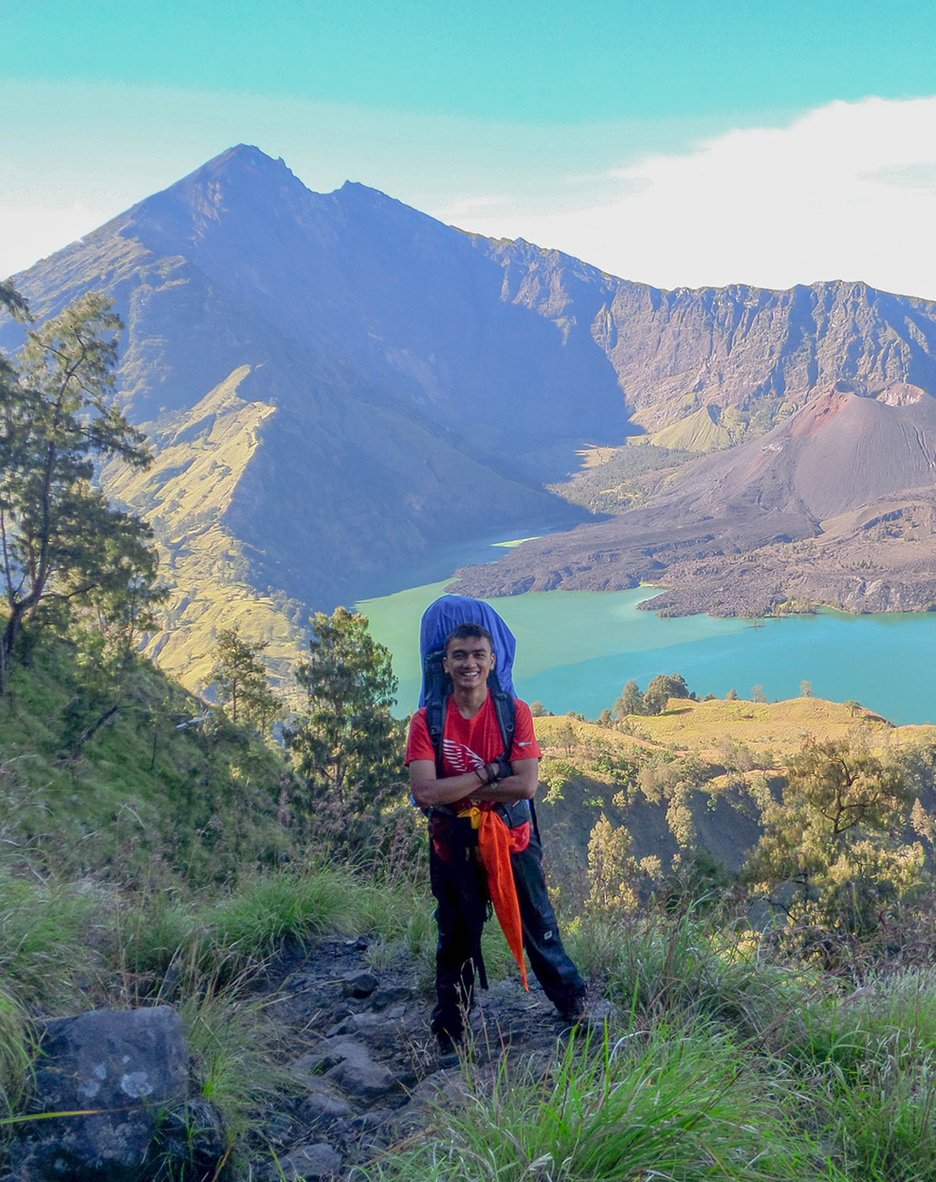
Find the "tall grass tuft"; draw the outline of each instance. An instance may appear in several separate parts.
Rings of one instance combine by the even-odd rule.
[[[778,1086],[746,1067],[728,1037],[709,1028],[678,1029],[664,1024],[613,1043],[606,1033],[601,1044],[584,1049],[572,1040],[547,1073],[505,1058],[492,1084],[485,1089],[479,1077],[472,1080],[468,1096],[460,1105],[438,1110],[440,1138],[373,1165],[368,1175],[372,1182],[521,1182],[644,1182],[648,1180],[754,1182],[816,1178],[813,1148],[796,1132],[777,1099]]]
[[[74,997],[95,967],[95,957],[88,954],[89,945],[93,946],[106,904],[94,886],[88,882],[71,884],[49,879],[18,877],[0,869],[0,976],[23,998],[54,1007]]]
[[[28,1090],[36,1048],[25,1013],[17,1001],[0,988],[0,1117],[8,1117],[17,1110]]]
[[[216,990],[205,984],[199,995],[190,994],[181,1002],[180,1009],[203,1098],[210,1101],[221,1114],[228,1143],[232,1146],[245,1135],[251,1124],[272,1108],[276,1099],[291,1083],[285,1069],[278,1064],[279,1036],[263,999],[246,995],[238,981]]]
[[[787,1022],[784,1056],[798,1074],[814,1102],[810,1116],[847,1176],[870,1182],[934,1182],[936,1178],[936,971],[916,969],[875,979],[847,998],[828,993],[815,999]]]
[[[798,1010],[811,991],[806,977],[787,967],[763,962],[730,938],[717,938],[711,927],[691,915],[671,916],[658,912],[613,922],[586,920],[572,929],[569,943],[586,973],[604,980],[611,998],[636,1021],[718,1021],[733,1029],[743,1038],[763,1038],[785,1012]]]

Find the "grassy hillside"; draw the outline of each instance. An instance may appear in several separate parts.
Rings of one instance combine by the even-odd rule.
[[[155,884],[196,885],[227,880],[252,866],[276,864],[289,855],[294,839],[276,819],[282,791],[289,795],[290,778],[280,757],[225,722],[220,713],[205,717],[205,706],[144,659],[136,663],[119,689],[90,708],[87,675],[73,649],[65,642],[44,640],[34,648],[27,666],[14,669],[10,694],[0,700],[0,832],[5,842],[2,863],[9,869],[70,877],[85,874],[121,882],[144,877]],[[118,709],[77,749],[81,734],[114,705]]]
[[[932,967],[904,968],[903,958],[932,959],[932,943],[920,951],[893,943],[872,967],[858,956],[832,976],[814,959],[790,960],[751,929],[743,908],[725,894],[712,922],[695,902],[676,913],[661,899],[637,912],[613,898],[578,909],[589,831],[603,811],[627,827],[639,854],[683,853],[700,844],[728,863],[746,831],[756,836],[763,789],[775,792],[804,735],[858,738],[877,750],[907,752],[936,740],[936,728],[894,727],[858,708],[807,698],[781,703],[671,700],[661,716],[632,716],[604,726],[566,716],[536,719],[547,786],[540,811],[570,948],[595,990],[613,1002],[609,1026],[548,1060],[527,1057],[520,1042],[486,1071],[483,1047],[424,1128],[361,1170],[369,1182],[480,1182],[488,1178],[553,1177],[551,1162],[561,1153],[563,1178],[620,1178],[620,1163],[690,1181],[932,1182],[936,1175],[933,1057],[936,999]],[[428,1017],[434,938],[420,821],[407,809],[391,856],[353,865],[317,852],[292,778],[278,754],[252,741],[143,660],[133,667],[110,719],[86,738],[87,674],[78,649],[61,641],[38,643],[0,706],[0,1114],[19,1111],[29,1088],[30,1020],[42,1015],[170,1001],[182,1014],[202,1093],[223,1112],[229,1182],[278,1176],[268,1138],[294,1091],[295,1036],[277,1026],[277,1006],[275,956],[285,948],[301,964],[301,948],[326,933],[368,934],[372,966],[404,966]],[[493,978],[513,974],[498,929],[488,924],[484,954]],[[409,1048],[421,1079],[436,1070],[427,1038]],[[693,835],[673,802],[688,802]]]
[[[608,726],[567,716],[535,718],[536,731],[544,753],[540,776],[547,786],[538,809],[552,841],[561,844],[564,872],[580,888],[585,879],[589,836],[601,815],[630,833],[635,858],[659,857],[665,871],[676,857],[699,849],[732,872],[739,870],[759,839],[764,805],[782,792],[786,771],[785,761],[800,750],[805,739],[851,741],[883,756],[911,755],[936,745],[936,726],[895,726],[855,703],[842,704],[809,697],[777,702],[673,699],[661,715],[630,715]],[[936,816],[936,792],[929,777],[922,777],[917,788],[924,807]]]

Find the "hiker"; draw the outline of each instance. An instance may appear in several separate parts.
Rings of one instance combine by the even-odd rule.
[[[435,705],[424,681],[424,706],[412,717],[406,754],[413,800],[429,814],[431,888],[437,903],[436,1002],[430,1023],[443,1057],[450,1057],[464,1038],[464,1015],[470,1010],[476,974],[483,989],[487,984],[480,944],[489,898],[514,953],[526,988],[524,947],[538,980],[565,1023],[576,1023],[584,1017],[586,985],[562,943],[542,872],[542,851],[532,806],[541,752],[536,739],[529,705],[503,691],[512,690],[508,668],[503,690],[495,678],[498,658],[491,627],[469,621],[448,630],[440,658],[444,687]],[[479,613],[513,641],[507,627],[486,603],[456,596],[444,596],[428,609],[422,625],[436,608],[435,618],[454,620]],[[505,751],[505,731],[509,728],[509,750]]]

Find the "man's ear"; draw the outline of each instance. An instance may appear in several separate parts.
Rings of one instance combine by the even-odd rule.
[[[496,653],[493,649],[491,654],[492,658],[492,668],[496,667],[497,657]]]

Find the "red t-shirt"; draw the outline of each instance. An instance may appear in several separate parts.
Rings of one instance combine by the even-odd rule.
[[[449,698],[443,736],[443,772],[446,777],[462,774],[493,760],[503,753],[503,739],[490,693],[479,712],[471,719],[463,718],[453,698]],[[542,753],[535,736],[531,711],[526,703],[518,699],[516,703],[516,727],[511,751],[508,757],[510,761],[537,758],[541,758]],[[425,719],[426,710],[422,707],[411,720],[405,759],[407,765],[416,760],[428,760],[435,763],[436,756]]]

